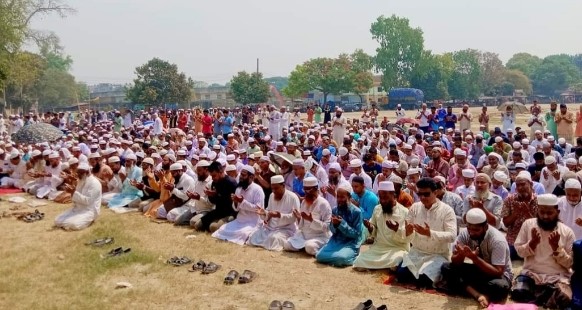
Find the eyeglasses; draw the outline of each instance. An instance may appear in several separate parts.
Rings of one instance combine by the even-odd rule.
[[[431,192],[417,192],[417,195],[420,197],[428,197],[433,193]]]

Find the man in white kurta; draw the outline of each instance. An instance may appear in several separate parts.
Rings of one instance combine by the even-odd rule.
[[[343,141],[345,134],[346,136],[346,131],[347,119],[343,116],[342,115],[343,111],[340,107],[336,111],[336,116],[332,121],[333,128],[332,131],[332,135],[333,139],[337,144],[339,146],[343,145]]]
[[[412,245],[408,254],[404,256],[403,261],[397,275],[400,281],[420,280],[422,275],[427,276],[418,284],[430,286],[439,277],[442,264],[449,261],[451,257],[451,245],[455,240],[457,233],[457,222],[455,213],[452,207],[437,199],[435,192],[437,188],[435,181],[429,178],[423,178],[417,182],[418,194],[420,198],[420,202],[414,203],[409,210],[406,227],[406,234]]]
[[[256,229],[261,220],[259,214],[259,210],[264,209],[264,193],[262,187],[254,182],[255,171],[253,167],[245,164],[239,176],[239,182],[233,196],[233,208],[238,212],[236,219],[222,226],[212,234],[212,237],[242,245],[244,245],[248,238]]]
[[[269,118],[268,131],[270,136],[271,136],[273,141],[278,141],[281,135],[280,125],[282,116],[280,112],[276,110],[275,110],[274,106],[270,106]]]
[[[10,162],[7,170],[4,170],[1,172],[9,175],[1,179],[1,188],[10,188],[8,187],[22,188],[26,183],[25,176],[27,172],[26,167],[26,163],[22,160],[18,151],[12,150],[10,154],[6,155],[9,159]]]
[[[581,183],[575,179],[568,179],[565,183],[565,189],[566,195],[558,198],[559,220],[573,230],[577,241],[578,240],[582,239],[582,203],[581,199],[582,189]]]
[[[545,156],[544,160],[546,167],[542,168],[540,178],[540,182],[545,189],[545,193],[552,193],[554,190],[562,181],[564,174],[569,171],[565,166],[558,165],[556,158],[553,156]]]
[[[318,186],[316,177],[308,177],[303,180],[303,186],[305,194],[305,199],[303,200],[299,211],[292,211],[298,223],[298,231],[290,238],[285,242],[284,249],[287,251],[298,251],[304,248],[306,253],[315,256],[319,250],[329,241],[331,234],[329,227],[332,211],[328,201],[318,194]]]
[[[298,196],[294,193],[285,189],[284,178],[280,175],[271,176],[271,190],[273,191],[269,198],[268,205],[268,210],[262,211],[262,209],[258,210],[263,221],[255,232],[249,237],[248,244],[252,245],[262,247],[268,250],[275,251],[282,251],[286,240],[293,235],[297,231],[296,219],[292,212],[299,210],[300,204]]]
[[[156,112],[154,115],[153,134],[154,135],[159,135],[163,133],[163,124],[161,119]]]
[[[73,208],[64,212],[55,219],[55,226],[68,230],[80,230],[87,227],[96,220],[100,212],[100,208],[102,189],[101,184],[97,178],[90,173],[90,166],[85,163],[81,163],[77,169],[77,174],[79,179],[76,189],[67,184],[65,190],[68,192],[74,192],[72,198]]]
[[[410,244],[405,235],[405,221],[406,220],[409,210],[396,201],[395,196],[394,184],[390,181],[381,181],[378,186],[378,191],[380,204],[375,207],[372,216],[369,221],[364,221],[364,224],[374,239],[374,242],[367,251],[361,253],[355,260],[353,265],[356,270],[377,269],[384,269],[397,267],[401,263],[404,256],[410,249]]]
[[[49,165],[45,167],[44,176],[42,181],[42,185],[36,191],[36,197],[41,199],[46,197],[49,193],[57,191],[56,187],[62,183],[63,181],[60,176],[62,170],[61,166],[60,155],[54,152],[49,155]]]

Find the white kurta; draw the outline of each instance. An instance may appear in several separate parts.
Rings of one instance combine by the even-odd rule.
[[[337,201],[336,194],[333,195],[326,191],[325,190],[324,197],[324,198],[329,202],[330,206],[337,206]],[[348,185],[351,186],[350,182],[348,182],[340,173],[340,179],[339,181],[337,186],[336,184],[336,189],[340,186],[344,185]]]
[[[177,197],[183,201],[186,202],[190,199],[187,195],[187,191],[193,191],[195,186],[195,182],[193,178],[188,175],[183,173],[180,178],[171,192],[171,195]],[[186,203],[184,203],[182,206],[174,208],[168,212],[162,207],[158,209],[158,218],[166,218],[170,222],[175,222],[178,216],[190,208]],[[172,213],[173,209],[178,209],[178,211]]]
[[[337,144],[339,146],[343,145],[343,140],[346,133],[346,129],[347,119],[343,116],[339,117],[339,119],[336,115],[336,117],[332,119],[333,128],[332,131],[333,139]],[[341,124],[334,124],[334,122],[338,122]]]
[[[565,196],[559,198],[558,203],[558,207],[560,212],[559,217],[561,222],[572,229],[574,233],[577,241],[578,240],[582,239],[582,226],[577,225],[575,222],[577,218],[582,218],[582,201],[577,204],[578,205],[573,206],[568,202]]]
[[[64,212],[56,218],[55,223],[56,226],[69,230],[80,230],[89,226],[98,216],[100,212],[101,193],[101,183],[93,175],[89,175],[83,184],[78,184],[75,192],[72,197],[73,208]]]
[[[172,209],[166,216],[168,220],[174,222],[183,214],[188,211],[196,215],[191,219],[191,223],[194,223],[202,217],[206,213],[214,208],[214,205],[209,201],[207,196],[204,191],[205,189],[209,189],[212,183],[212,179],[209,175],[206,180],[200,181],[196,178],[191,177],[194,183],[193,187],[188,190],[195,193],[197,193],[201,196],[199,200],[190,199],[187,203],[180,207]]]
[[[46,197],[49,193],[57,191],[56,187],[64,181],[60,178],[60,174],[62,170],[60,162],[56,167],[48,166],[45,167],[45,173],[50,173],[50,176],[43,178],[42,182],[42,186],[39,187],[36,192],[36,196],[41,199]]]
[[[423,226],[427,223],[430,228],[430,237],[424,236],[414,232],[408,237],[412,244],[410,251],[403,259],[402,267],[407,267],[412,274],[418,279],[422,273],[434,282],[440,274],[442,264],[449,261],[451,256],[451,245],[455,240],[457,233],[457,222],[454,210],[448,205],[438,200],[430,209],[426,209],[421,202],[414,203],[409,210],[407,221],[412,224],[417,224]]]
[[[551,171],[549,171],[547,167],[542,168],[540,176],[540,182],[543,186],[545,188],[545,192],[547,193],[551,193],[554,191],[555,187],[559,185],[562,181],[564,174],[569,171],[566,167],[557,165],[557,169],[560,174],[558,179],[557,179],[553,176]],[[544,173],[547,173],[547,179],[544,175]]]
[[[11,163],[8,164],[8,170],[12,171],[9,177],[2,178],[1,185],[4,186],[12,186],[17,188],[21,188],[26,184],[25,176],[27,172],[26,167],[26,163],[21,159],[18,165],[14,165]]]
[[[240,245],[244,245],[248,238],[256,229],[261,220],[259,215],[257,213],[257,209],[264,209],[264,193],[262,187],[255,183],[251,183],[246,190],[241,187],[236,188],[235,195],[243,197],[243,201],[237,205],[233,202],[233,207],[238,213],[235,220],[228,223],[222,226],[211,235],[215,238],[232,242]]]
[[[281,135],[280,125],[281,121],[281,113],[278,111],[273,111],[269,113],[269,120],[268,131],[273,141],[278,141]]]
[[[316,200],[311,204],[309,204],[304,200],[301,204],[300,212],[304,212],[312,215],[313,221],[305,221],[303,218],[299,220],[298,225],[299,230],[285,243],[284,249],[290,251],[297,251],[304,248],[308,254],[314,255],[329,241],[331,234],[329,227],[332,211],[330,206],[327,200],[320,196],[318,196]]]
[[[405,234],[405,220],[408,214],[409,210],[397,202],[393,209],[392,215],[384,214],[381,205],[376,206],[370,221],[373,227],[372,235],[374,242],[367,251],[361,253],[354,262],[354,267],[373,269],[382,269],[396,267],[402,262],[403,256],[410,250],[410,244],[408,239]],[[394,231],[385,224],[388,219],[399,224],[398,230]]]
[[[280,212],[281,216],[280,218],[270,218],[266,225],[264,222],[260,224],[258,228],[249,238],[248,243],[249,244],[262,247],[268,250],[277,251],[282,251],[286,240],[290,237],[293,236],[297,229],[296,219],[293,214],[293,210],[299,210],[300,204],[299,200],[296,194],[290,191],[286,190],[281,199],[282,200],[275,200],[273,193],[269,198],[268,207],[268,211],[275,211]],[[265,220],[265,216],[260,217]]]

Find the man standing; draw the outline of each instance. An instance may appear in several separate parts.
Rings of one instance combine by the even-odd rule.
[[[153,116],[154,117],[153,132],[152,132],[154,136],[157,136],[163,133],[163,123],[161,119],[158,115],[158,113],[154,113]]]
[[[374,238],[374,242],[367,251],[360,254],[353,263],[355,270],[360,271],[371,269],[394,269],[401,263],[404,256],[410,249],[410,244],[408,240],[405,236],[405,220],[408,214],[409,210],[396,201],[394,184],[389,181],[381,181],[378,187],[379,203],[375,208],[370,221],[364,220],[364,224],[370,235]]]
[[[80,230],[85,228],[92,224],[97,218],[100,212],[101,194],[102,194],[100,182],[90,173],[91,167],[86,163],[80,163],[76,173],[78,178],[78,182],[76,187],[69,185],[65,185],[65,191],[72,194],[72,198],[73,208],[64,212],[55,219],[55,226],[67,230]]]
[[[449,106],[447,108],[447,113],[445,116],[445,129],[449,129],[450,128],[454,130],[456,126],[456,124],[458,120],[457,115],[453,113],[452,108],[453,107]]]
[[[557,103],[553,100],[550,105],[550,111],[546,112],[545,116],[546,126],[547,128],[550,132],[552,136],[557,137],[558,137],[557,126],[555,119],[557,108]]]
[[[272,138],[275,141],[279,141],[280,136],[281,134],[281,130],[280,125],[282,116],[280,112],[276,110],[274,105],[269,106],[269,121],[268,130],[269,134]]]
[[[482,108],[482,111],[478,118],[481,130],[488,133],[489,131],[489,116],[487,113],[487,106],[484,105]]]
[[[296,220],[294,212],[299,210],[300,205],[299,198],[292,192],[285,189],[284,178],[280,175],[274,175],[270,179],[272,193],[269,198],[268,205],[268,210],[261,209],[257,209],[257,211],[263,221],[255,232],[249,237],[248,244],[252,245],[262,247],[268,250],[275,251],[282,251],[286,240],[292,236],[297,230]]]
[[[573,231],[568,227],[559,221],[558,198],[552,194],[545,194],[537,196],[538,208],[537,217],[526,220],[522,226],[515,242],[515,248],[518,254],[524,258],[523,268],[516,280],[511,296],[513,301],[531,303],[548,308],[555,308],[564,309],[570,306],[572,291],[570,284],[571,269],[573,261],[572,248],[575,238]]]
[[[290,238],[285,242],[284,249],[287,251],[298,251],[304,248],[306,253],[315,256],[321,247],[327,243],[331,235],[329,228],[331,221],[332,210],[328,202],[318,194],[318,185],[316,177],[309,177],[304,179],[303,185],[303,189],[305,193],[305,199],[303,200],[299,211],[293,209],[293,214],[298,222],[298,231]]]
[[[574,136],[573,123],[575,121],[573,112],[567,110],[567,105],[562,103],[560,106],[560,112],[555,114],[555,120],[557,127],[557,132],[558,136],[553,136],[556,138],[565,138],[566,142],[571,143]]]
[[[437,282],[437,286],[443,285],[454,292],[463,294],[467,293],[477,300],[482,308],[487,308],[490,302],[503,302],[509,293],[513,276],[508,245],[502,233],[488,224],[487,216],[482,209],[472,208],[466,215],[467,228],[462,229],[455,243],[451,263],[444,263],[441,269],[444,282]],[[464,262],[468,259],[472,262],[469,264]]]
[[[465,133],[465,130],[470,130],[471,126],[471,122],[473,118],[471,113],[468,111],[469,107],[467,104],[463,104],[462,112],[459,117],[460,129],[461,133]]]
[[[346,118],[342,116],[343,111],[341,108],[337,108],[336,112],[336,116],[333,120],[333,124],[332,122],[333,128],[332,133],[333,139],[337,144],[339,146],[343,144],[343,140],[346,133],[346,126],[347,122]]]
[[[451,244],[455,239],[457,232],[457,225],[455,213],[451,207],[438,200],[436,195],[437,185],[435,181],[429,178],[423,178],[416,183],[420,202],[413,204],[409,211],[405,225],[405,233],[412,246],[409,253],[404,256],[403,261],[397,272],[398,281],[405,282],[414,281],[419,286],[432,287],[433,282],[439,277],[442,264],[448,261],[451,255]]]
[[[332,234],[329,241],[316,255],[317,262],[338,267],[351,266],[359,252],[362,233],[362,211],[350,202],[352,189],[351,186],[342,185],[337,188],[337,207],[332,210],[331,222],[329,228]]]

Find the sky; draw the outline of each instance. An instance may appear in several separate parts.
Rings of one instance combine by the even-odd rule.
[[[509,0],[310,0],[269,1],[265,0],[65,0],[78,12],[63,19],[53,16],[35,19],[32,28],[55,32],[60,38],[66,52],[74,61],[72,72],[78,80],[91,84],[102,83],[130,83],[134,77],[134,69],[155,57],[177,64],[180,71],[196,80],[212,83],[226,83],[239,71],[256,71],[256,59],[260,58],[260,71],[266,76],[287,76],[296,66],[311,58],[322,57],[335,57],[342,53],[349,53],[359,48],[373,55],[378,44],[371,38],[370,26],[381,15],[395,15],[408,18],[412,27],[419,27],[424,31],[424,48],[440,53],[471,48],[498,53],[502,61],[506,62],[514,53],[527,52],[541,57],[559,53],[575,54],[582,53],[582,42],[580,38],[582,1],[574,0],[555,1],[537,0],[520,1]]]

